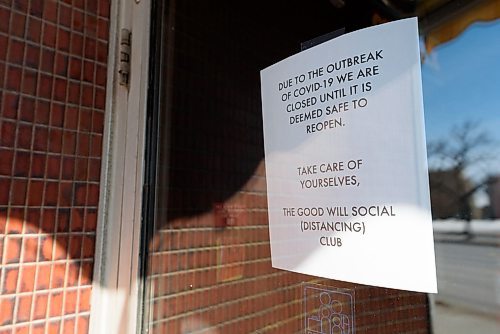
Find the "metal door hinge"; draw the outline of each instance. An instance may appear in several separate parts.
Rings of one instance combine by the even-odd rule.
[[[119,71],[118,69],[119,77],[119,84],[128,87],[129,84],[130,70],[131,42],[131,34],[130,30],[126,29],[122,29],[120,36],[120,46]]]

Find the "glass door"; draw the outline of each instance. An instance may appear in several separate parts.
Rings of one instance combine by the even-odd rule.
[[[433,323],[439,323],[435,333],[459,333],[445,327],[464,312],[495,332],[500,328],[492,313],[499,312],[498,299],[485,310],[464,308],[462,303],[455,307],[454,300],[468,297],[459,291],[471,283],[471,294],[479,293],[481,283],[462,280],[465,286],[458,286],[459,277],[446,269],[456,255],[454,247],[462,247],[463,257],[473,256],[484,259],[477,247],[487,245],[486,252],[498,253],[498,239],[479,240],[475,235],[448,234],[461,224],[470,232],[489,231],[495,223],[477,231],[475,224],[459,223],[448,228],[447,222],[437,222],[438,285],[448,295],[429,298],[427,294],[381,288],[325,279],[275,269],[271,267],[259,74],[261,69],[300,51],[301,43],[339,29],[349,32],[386,21],[417,14],[421,15],[424,87],[429,136],[446,135],[452,119],[458,122],[456,105],[444,105],[457,97],[447,89],[455,82],[450,73],[445,82],[439,67],[450,61],[451,70],[473,65],[484,70],[479,44],[469,40],[461,47],[445,49],[448,41],[459,40],[458,34],[441,37],[435,28],[444,27],[439,18],[451,23],[447,13],[472,10],[460,1],[452,1],[456,7],[444,8],[446,1],[421,1],[418,8],[413,1],[258,1],[236,2],[182,1],[154,2],[153,17],[148,128],[147,165],[142,254],[144,283],[142,320],[144,333],[349,333],[431,333]],[[483,30],[474,24],[470,28],[464,27],[494,46],[485,51],[489,60],[499,59],[498,22]],[[489,74],[492,82],[478,84],[474,92],[499,107],[498,94],[486,93],[483,86],[498,90],[500,72],[497,65]],[[477,197],[493,209],[500,199],[484,191],[488,185],[491,194],[498,194],[498,182],[490,181],[467,198],[467,204]],[[458,209],[438,217],[471,221],[480,210],[472,204],[464,216],[458,216]],[[445,174],[455,181],[451,172],[441,166],[430,176],[442,181]],[[498,109],[495,114],[490,108],[486,120],[490,129],[500,120]],[[492,259],[478,276],[484,277],[499,264]],[[468,58],[445,58],[467,51]],[[470,185],[463,179],[464,192],[471,191]],[[498,288],[491,287],[489,293],[498,296]]]

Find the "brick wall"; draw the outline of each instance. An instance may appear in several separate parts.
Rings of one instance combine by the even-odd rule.
[[[271,268],[260,101],[259,70],[298,51],[301,42],[338,28],[335,23],[343,20],[330,12],[333,7],[325,0],[326,8],[319,2],[287,1],[283,2],[255,1],[236,6],[230,2],[218,2],[217,6],[205,1],[176,1],[172,22],[176,37],[168,36],[174,55],[167,60],[173,80],[166,85],[171,89],[158,124],[166,124],[167,115],[171,123],[161,134],[159,143],[171,143],[160,147],[157,218],[150,244],[147,303],[150,313],[148,325],[153,333],[304,333],[303,283],[315,283],[330,287],[352,289],[355,294],[355,317],[357,333],[427,333],[429,324],[427,299],[425,294],[372,287],[316,278]],[[301,252],[299,243],[296,251]]]
[[[98,200],[104,114],[109,15],[109,0],[75,0],[71,1],[35,0],[0,0],[0,237],[0,333],[66,333],[87,333],[88,326]]]

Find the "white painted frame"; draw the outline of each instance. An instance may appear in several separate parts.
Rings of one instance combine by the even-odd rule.
[[[89,333],[126,334],[136,333],[140,324],[139,313],[139,289],[142,283],[139,273],[139,256],[141,225],[142,191],[144,168],[144,139],[147,102],[148,70],[151,12],[151,0],[111,0],[109,51],[108,57],[107,88],[99,205],[90,323]],[[120,48],[120,35],[123,28],[131,30],[131,57],[129,87],[120,85],[118,71]]]

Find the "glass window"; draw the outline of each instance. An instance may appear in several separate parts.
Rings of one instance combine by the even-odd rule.
[[[145,280],[143,329],[156,333],[429,333],[433,327],[434,333],[499,332],[498,269],[499,188],[497,142],[500,117],[498,91],[500,85],[498,1],[317,1],[241,2],[173,1],[154,4],[153,44],[147,158],[148,172],[146,179],[154,187],[145,204],[144,272]],[[420,17],[422,67],[432,200],[435,230],[439,294],[433,295],[368,286],[297,274],[272,268],[270,258],[259,73],[261,69],[300,51],[301,43],[342,28],[347,32],[412,15]]]

